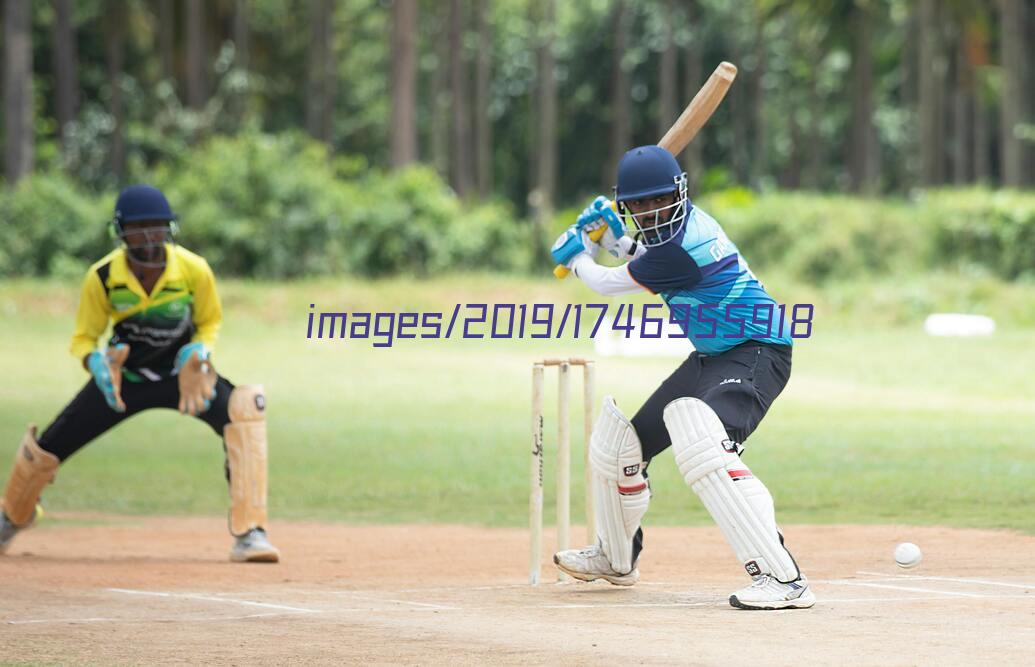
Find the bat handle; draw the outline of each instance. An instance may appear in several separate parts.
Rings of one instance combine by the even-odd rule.
[[[553,273],[557,279],[565,279],[571,271],[565,266],[559,264],[555,266]],[[603,226],[588,233],[589,238],[594,242],[598,242],[602,237],[606,230],[606,226]]]

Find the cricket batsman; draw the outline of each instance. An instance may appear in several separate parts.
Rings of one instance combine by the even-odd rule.
[[[680,473],[718,525],[753,583],[729,596],[731,606],[747,609],[809,608],[816,600],[777,527],[771,493],[742,460],[745,442],[790,379],[792,339],[783,318],[774,326],[776,304],[717,222],[687,198],[687,177],[672,154],[659,146],[647,145],[626,152],[618,166],[614,210],[604,197],[598,197],[557,240],[551,251],[555,261],[571,270],[592,289],[606,296],[648,291],[660,295],[696,349],[647,400],[631,420],[622,415],[611,396],[606,398],[593,430],[590,451],[598,543],[554,554],[557,568],[581,581],[602,579],[616,585],[631,586],[639,579],[637,561],[643,546],[641,522],[651,498],[645,469],[655,456],[671,446]],[[611,269],[593,261],[598,248],[587,233],[607,226],[599,245],[627,263]]]
[[[236,386],[213,370],[211,356],[223,316],[212,270],[203,258],[174,243],[176,217],[162,191],[146,185],[134,185],[119,193],[111,226],[121,246],[90,267],[83,281],[71,351],[92,377],[38,438],[35,425],[30,425],[19,446],[3,496],[0,520],[0,554],[7,550],[15,534],[31,525],[39,512],[38,501],[44,486],[53,481],[58,467],[83,446],[130,417],[153,408],[168,408],[201,419],[223,440],[230,495],[229,529],[234,541],[229,557],[235,562],[277,562],[280,554],[266,536],[267,448],[264,395],[261,385]],[[114,329],[105,349],[96,346],[110,322]]]

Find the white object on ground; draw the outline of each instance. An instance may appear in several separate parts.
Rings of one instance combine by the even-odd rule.
[[[922,559],[922,553],[918,546],[912,543],[906,542],[900,544],[895,548],[894,557],[897,565],[902,568],[908,569],[918,566]]]
[[[927,316],[924,325],[924,330],[928,335],[937,336],[980,336],[991,335],[995,332],[996,326],[995,321],[990,317],[978,315],[951,313],[937,313]]]

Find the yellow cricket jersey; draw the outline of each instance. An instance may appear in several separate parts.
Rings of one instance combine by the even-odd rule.
[[[171,375],[177,351],[185,344],[198,341],[213,350],[222,320],[222,312],[212,270],[203,258],[177,245],[166,244],[166,267],[148,295],[128,266],[124,248],[117,249],[90,267],[84,280],[70,350],[76,358],[81,359],[95,349],[110,320],[114,326],[109,346],[121,343],[129,344],[130,353],[125,365],[124,377],[129,381],[158,380]]]

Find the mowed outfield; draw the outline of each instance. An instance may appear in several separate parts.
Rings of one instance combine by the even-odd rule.
[[[1023,566],[1035,555],[1031,509],[1035,502],[1035,385],[1030,330],[1005,328],[991,339],[931,339],[914,326],[875,329],[826,326],[819,310],[814,337],[798,343],[790,385],[750,443],[746,460],[774,492],[781,521],[821,600],[814,611],[747,616],[726,607],[723,599],[744,579],[706,515],[665,454],[650,467],[654,493],[643,565],[644,585],[628,590],[576,585],[525,587],[530,362],[536,357],[592,353],[587,341],[409,341],[381,350],[361,341],[305,341],[308,303],[320,310],[441,310],[459,303],[592,301],[576,288],[528,281],[451,279],[410,287],[317,283],[280,287],[229,283],[222,289],[228,318],[216,356],[217,368],[237,383],[264,382],[269,396],[272,536],[285,553],[284,564],[252,568],[226,564],[225,491],[220,443],[204,426],[169,412],[137,417],[70,459],[44,497],[49,519],[19,539],[0,565],[5,591],[0,607],[3,661],[182,662],[584,662],[640,657],[655,662],[797,662],[806,654],[826,662],[910,664],[931,660],[1020,662],[1035,646],[1026,630],[1035,614],[1035,580]],[[4,472],[27,420],[45,424],[87,378],[66,352],[76,294],[70,285],[18,282],[1,286],[0,459]],[[598,359],[598,387],[631,413],[679,360]],[[922,569],[904,574],[891,563],[891,548],[907,539],[926,550]],[[581,468],[576,460],[573,484],[574,516],[581,517]],[[547,410],[547,452],[556,415]],[[951,531],[948,527],[1022,531]]]

